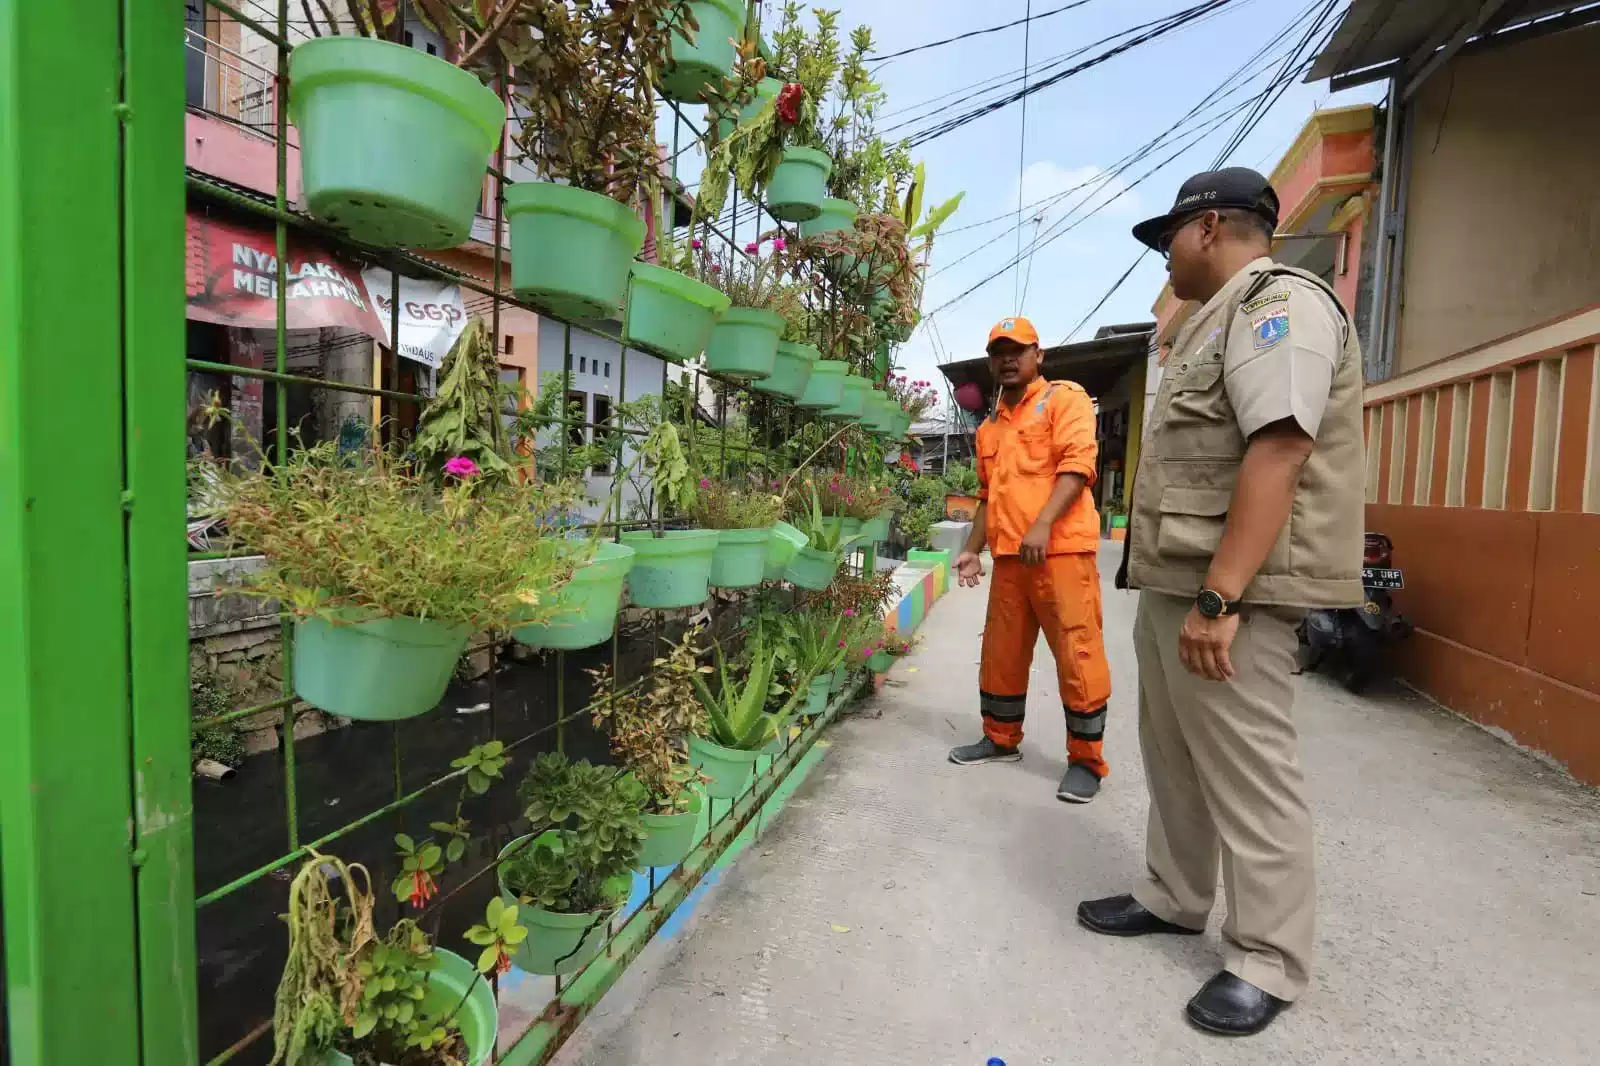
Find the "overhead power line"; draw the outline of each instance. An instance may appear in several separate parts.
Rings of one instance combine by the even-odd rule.
[[[878,63],[981,36],[996,33],[1021,25],[1029,24],[1086,5],[1094,0],[1073,0],[1075,1],[1035,15],[1030,12],[1026,17],[1001,24],[970,31],[951,37],[922,44],[891,53],[875,55],[868,57],[869,62]]]

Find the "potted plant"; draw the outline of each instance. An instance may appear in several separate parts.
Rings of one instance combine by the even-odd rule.
[[[808,310],[803,305],[798,285],[779,286],[774,308],[784,319],[784,327],[776,350],[771,375],[754,382],[754,389],[798,401],[805,397],[815,368],[820,358],[820,353],[813,342]]]
[[[820,497],[808,478],[810,502],[804,526],[800,528],[808,538],[806,546],[798,548],[786,571],[787,580],[799,588],[817,591],[826,590],[832,582],[843,560],[844,551],[854,543],[857,538],[843,534],[842,521],[831,519],[824,514]]]
[[[599,950],[606,937],[610,919],[627,898],[645,836],[641,813],[642,787],[614,767],[596,767],[583,760],[574,764],[558,752],[541,754],[518,787],[526,818],[535,826],[551,825],[557,828],[516,838],[501,851],[498,871],[501,895],[509,903],[516,903],[529,932],[513,958],[517,966],[527,972],[546,975],[570,973],[582,968]]]
[[[492,1057],[499,1024],[495,995],[484,975],[509,970],[511,955],[528,937],[517,908],[497,898],[490,901],[483,922],[468,929],[464,937],[480,949],[476,965],[435,945],[414,920],[401,919],[380,939],[372,924],[376,903],[366,868],[313,852],[291,882],[286,920],[289,933],[288,953],[274,1002],[272,1066],[354,1066],[355,1062],[403,1063],[407,1066],[482,1066]]]
[[[670,61],[660,77],[660,91],[667,99],[683,102],[697,101],[732,70],[739,42],[745,35],[746,6],[743,0],[694,0],[686,5],[690,12],[678,23],[669,45]]]
[[[825,417],[842,420],[857,421],[863,417],[868,398],[873,391],[871,381],[851,371],[844,379],[838,405],[823,411]]]
[[[700,237],[692,238],[688,250],[680,249],[671,233],[663,231],[657,238],[657,263],[635,262],[630,269],[628,302],[623,325],[623,341],[674,363],[695,359],[706,350],[716,323],[730,310],[730,296],[719,287],[723,265],[714,261]]]
[[[311,214],[374,246],[432,249],[460,245],[470,234],[489,158],[500,142],[506,119],[506,104],[468,68],[482,67],[492,55],[519,52],[525,43],[517,15],[526,0],[491,0],[473,5],[422,4],[418,14],[438,14],[447,21],[434,27],[455,46],[455,64],[386,38],[397,34],[393,5],[350,5],[358,21],[341,25],[322,4],[320,20],[306,5],[306,26],[313,38],[299,42],[290,54],[289,112],[298,132],[304,201]]]
[[[735,799],[747,788],[757,760],[778,735],[783,716],[766,713],[765,705],[775,666],[775,655],[757,648],[746,676],[742,680],[731,672],[719,646],[715,651],[718,688],[714,694],[698,671],[690,677],[706,713],[706,727],[688,742],[692,762],[707,778],[707,794],[715,798]]]
[[[705,350],[707,368],[714,373],[745,381],[770,377],[775,368],[779,343],[788,323],[779,309],[783,304],[776,254],[785,251],[786,241],[780,236],[772,240],[774,255],[763,259],[760,255],[762,240],[746,245],[743,256],[731,256],[730,268],[717,274],[731,305],[714,326]]]
[[[689,509],[689,517],[697,528],[720,531],[712,563],[710,584],[720,588],[737,589],[758,587],[764,579],[773,527],[782,512],[781,498],[747,478],[731,480],[701,479],[694,502]]]
[[[889,394],[896,401],[900,412],[896,417],[895,439],[903,439],[911,426],[920,420],[937,406],[938,394],[932,383],[925,380],[909,380],[907,375],[891,373],[887,382]]]
[[[803,712],[810,717],[820,717],[826,711],[833,673],[844,659],[848,645],[844,634],[854,612],[841,613],[822,606],[784,616],[785,643],[788,655],[794,663],[797,689],[803,685],[807,697]]]
[[[519,68],[516,102],[520,123],[517,139],[521,159],[534,166],[548,180],[515,183],[505,189],[505,212],[511,228],[512,288],[523,298],[565,318],[614,318],[628,291],[630,263],[642,247],[646,228],[640,212],[658,199],[660,159],[655,136],[656,84],[668,63],[671,36],[689,21],[689,5],[683,0],[631,0],[626,4],[583,4],[574,8],[563,0],[523,0],[518,20],[529,35],[529,47],[508,58]]]
[[[945,505],[945,516],[954,521],[971,521],[979,502],[977,494],[980,490],[980,482],[974,467],[969,464],[951,464],[942,476],[946,486]]]
[[[880,85],[871,78],[867,58],[875,51],[871,28],[862,25],[851,31],[851,44],[839,69],[838,89],[831,101],[831,113],[823,127],[826,150],[832,163],[819,216],[799,225],[804,238],[853,229],[860,204],[875,195],[887,178],[885,159],[887,149],[882,139],[873,132],[877,111],[886,97]]]
[[[707,599],[714,556],[720,536],[717,530],[656,528],[623,532],[620,539],[635,550],[635,565],[628,577],[628,591],[634,605],[656,609],[675,609],[699,605]],[[656,421],[639,449],[644,489],[639,493],[645,514],[655,514],[661,519],[686,513],[696,498],[695,486],[679,435],[679,427],[653,406],[639,413],[647,425],[653,417]]]
[[[799,407],[828,412],[842,403],[845,382],[849,374],[849,364],[843,360],[822,356],[813,366],[805,391],[797,403]]]

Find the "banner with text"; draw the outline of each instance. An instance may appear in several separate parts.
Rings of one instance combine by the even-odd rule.
[[[460,287],[452,283],[401,276],[399,291],[399,354],[437,370],[465,327],[467,316]],[[383,340],[393,347],[393,340],[389,335],[392,319],[393,274],[382,268],[373,267],[363,271],[361,276],[376,310]]]

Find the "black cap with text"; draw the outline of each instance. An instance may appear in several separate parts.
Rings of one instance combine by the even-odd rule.
[[[1157,242],[1170,226],[1183,217],[1198,212],[1233,208],[1249,210],[1261,216],[1275,227],[1279,220],[1279,200],[1268,179],[1256,171],[1241,166],[1197,174],[1184,182],[1170,211],[1135,225],[1132,231],[1134,238],[1153,250],[1159,250]]]

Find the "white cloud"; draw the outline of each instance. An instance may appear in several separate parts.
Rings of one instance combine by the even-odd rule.
[[[1053,222],[1070,212],[1080,218],[1084,208],[1093,209],[1104,205],[1098,217],[1118,219],[1141,219],[1146,212],[1137,191],[1129,189],[1123,178],[1094,165],[1068,168],[1047,159],[1029,164],[1023,172],[1020,184],[1024,211],[1033,215],[1044,214],[1046,223]],[[1010,203],[1014,205],[1018,184],[1012,182]]]

